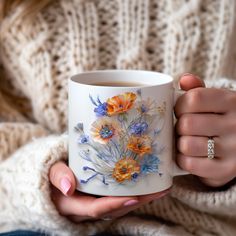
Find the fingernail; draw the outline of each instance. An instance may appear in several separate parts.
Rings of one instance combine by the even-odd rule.
[[[188,76],[194,76],[194,77],[196,76],[190,73],[185,73],[181,75],[181,77]]]
[[[194,77],[201,80],[202,79],[198,76],[194,74],[190,73],[183,73],[185,74],[181,75],[181,77],[190,76]]]
[[[126,202],[125,201],[124,206],[130,206],[134,205],[138,203],[138,200],[130,200]]]
[[[71,187],[71,183],[68,178],[64,177],[61,179],[61,180],[60,184],[62,192],[63,192],[66,196]]]

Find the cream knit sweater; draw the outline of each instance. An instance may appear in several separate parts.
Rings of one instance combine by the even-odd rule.
[[[195,73],[204,78],[209,86],[222,87],[236,89],[236,69],[235,36],[232,31],[236,26],[234,16],[234,0],[83,0],[55,0],[37,16],[31,28],[26,30],[20,19],[2,36],[0,62],[0,214],[0,232],[18,229],[28,229],[41,230],[56,235],[91,235],[104,231],[124,235],[169,235],[196,235],[200,236],[211,235],[232,236],[236,235],[236,185],[232,184],[220,189],[209,189],[192,176],[176,178],[171,194],[117,220],[75,224],[60,216],[50,198],[50,190],[48,178],[48,171],[52,164],[59,160],[67,160],[67,134],[60,135],[67,129],[67,79],[75,73],[87,70],[102,69],[140,69],[160,71],[170,74],[177,79],[180,74],[186,72]],[[10,18],[14,19],[14,13]]]

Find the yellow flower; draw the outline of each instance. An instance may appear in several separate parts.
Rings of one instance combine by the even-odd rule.
[[[134,159],[130,158],[123,158],[116,163],[114,169],[113,168],[113,173],[112,175],[115,180],[120,183],[126,180],[131,180],[137,178],[137,177],[140,172],[140,165]]]
[[[151,153],[151,139],[150,137],[146,135],[141,135],[143,136],[131,136],[129,140],[127,145],[127,149],[128,149],[142,156],[143,155],[147,153]]]
[[[119,133],[120,129],[120,128],[117,122],[106,117],[99,119],[92,124],[91,133],[93,137],[94,141],[98,142],[102,144],[106,144],[109,140]]]
[[[108,99],[106,103],[107,103],[107,114],[110,115],[115,115],[121,113],[123,113],[127,111],[132,108],[134,103],[136,99],[136,94],[129,92],[122,94]]]

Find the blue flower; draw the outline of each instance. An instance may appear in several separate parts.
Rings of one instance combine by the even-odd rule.
[[[94,100],[90,94],[89,97],[91,101],[96,107],[95,109],[94,107],[94,111],[98,117],[106,116],[107,114],[107,104],[106,102],[102,103],[99,98],[100,97],[97,97],[97,101]]]
[[[109,125],[104,125],[106,126],[103,126],[99,133],[100,133],[100,137],[104,139],[108,139],[112,137],[114,134],[114,130],[113,128],[108,126]]]
[[[135,172],[136,173],[132,174],[131,178],[132,176],[132,180],[136,180],[138,178],[139,174]]]
[[[94,110],[94,111],[98,117],[105,116],[107,115],[107,103],[102,103],[98,105]]]
[[[141,89],[138,89],[137,92],[138,95],[141,96]]]
[[[141,104],[140,109],[141,113],[145,113],[150,109],[144,105],[146,104]]]
[[[148,126],[149,125],[145,122],[140,122],[132,124],[129,128],[131,134],[140,135],[142,135],[147,130]]]
[[[143,159],[142,159],[140,163],[141,169],[141,173],[146,174],[156,172],[158,172],[158,166],[160,163],[160,159],[156,156],[152,154],[147,154],[149,155],[145,155]]]
[[[78,143],[82,144],[90,142],[89,141],[89,136],[85,135],[81,135],[79,138]]]

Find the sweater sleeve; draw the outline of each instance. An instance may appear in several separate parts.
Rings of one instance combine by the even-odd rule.
[[[0,165],[0,225],[1,231],[8,231],[16,229],[21,229],[40,230],[55,235],[85,235],[89,232],[93,234],[93,230],[97,227],[95,225],[77,224],[77,225],[69,221],[64,217],[59,214],[51,200],[50,195],[50,186],[48,176],[49,168],[58,160],[67,160],[67,135],[61,135],[59,136],[50,136],[36,139],[20,148],[4,161]]]
[[[18,229],[27,230],[37,230],[56,235],[91,235],[96,233],[98,228],[103,228],[107,222],[98,222],[90,224],[75,224],[71,222],[65,217],[60,215],[51,199],[50,186],[48,175],[50,167],[59,160],[66,161],[68,156],[67,143],[68,138],[66,134],[61,134],[53,135],[46,129],[42,125],[31,122],[4,98],[0,90],[0,95],[1,99],[0,104],[0,135],[0,232],[5,232]],[[103,223],[103,227],[98,225]]]

